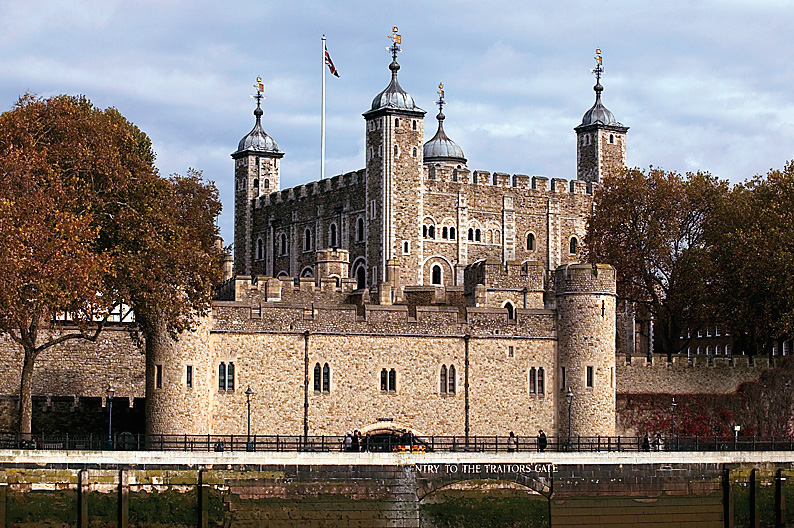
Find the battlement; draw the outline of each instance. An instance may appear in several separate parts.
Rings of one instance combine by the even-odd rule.
[[[256,199],[255,206],[257,208],[286,203],[293,202],[315,196],[321,196],[327,193],[363,184],[365,177],[365,169],[359,170],[338,175],[322,180],[313,181],[305,184],[260,196]]]
[[[558,178],[550,179],[544,176],[530,176],[523,174],[510,174],[499,172],[492,172],[477,170],[472,172],[467,169],[438,164],[434,166],[425,166],[425,178],[431,185],[433,182],[466,184],[486,187],[513,188],[533,193],[553,195],[554,194],[592,195],[598,184],[576,179],[570,181]]]
[[[616,295],[615,269],[609,264],[568,264],[557,268],[555,275],[555,288],[558,296],[570,293],[582,293]]]
[[[643,368],[664,370],[687,369],[715,369],[723,368],[752,369],[761,372],[770,368],[770,362],[768,357],[734,356],[735,357],[721,356],[697,355],[690,357],[683,355],[674,355],[669,363],[665,355],[657,355],[649,362],[647,357],[632,357],[623,362],[627,368]]]

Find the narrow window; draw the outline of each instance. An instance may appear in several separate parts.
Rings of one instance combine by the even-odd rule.
[[[235,368],[234,363],[230,362],[227,368],[227,390],[232,392],[235,388]]]
[[[706,335],[707,337],[711,337],[712,335],[711,327],[709,326],[707,326],[706,329]]]
[[[388,389],[388,371],[384,368],[381,372],[380,380],[381,384],[381,391],[387,391]]]
[[[429,238],[434,239],[435,237],[435,228],[432,224],[428,229],[428,234]]]
[[[593,371],[593,367],[591,366],[587,366],[586,369],[586,386],[589,387],[593,387],[594,385]]]
[[[269,189],[270,184],[269,179],[265,179],[264,182],[264,187],[265,189]]]
[[[363,218],[359,217],[357,220],[357,241],[359,242],[363,242],[364,240],[364,222]]]
[[[469,228],[468,233],[468,239],[469,241],[473,241],[474,239],[474,230],[471,228]]]
[[[527,236],[526,250],[530,251],[534,251],[535,247],[535,237],[533,233],[529,233]]]
[[[454,365],[450,365],[448,372],[448,393],[456,393],[456,373]]]
[[[413,130],[417,130],[417,122],[418,121],[414,120],[412,122],[412,128]]]
[[[514,348],[513,346],[509,346],[508,349],[508,357],[512,358],[513,356],[514,358]]]
[[[480,229],[476,229],[475,232],[475,241],[480,242],[481,240],[481,231]]]
[[[330,391],[330,368],[328,363],[324,363],[322,371],[322,391],[326,393]]]
[[[530,380],[529,378],[530,386],[530,393],[533,394],[537,392],[537,388],[536,371],[535,367],[530,368]]]
[[[218,373],[218,389],[222,391],[226,390],[226,367],[225,363],[221,362],[219,366]]]
[[[442,239],[447,239],[448,237],[448,229],[445,225],[443,228],[442,226]]]
[[[186,365],[186,387],[188,388],[192,388],[193,386],[193,369],[192,365],[188,365],[187,367]]]
[[[577,251],[578,241],[576,237],[572,237],[570,241],[570,253],[574,255]]]
[[[508,318],[509,320],[513,320],[515,317],[515,313],[513,305],[509,302],[508,301],[505,305],[506,310],[507,308]]]
[[[428,227],[427,225],[423,225],[423,238],[428,238]]]
[[[309,251],[312,249],[311,230],[307,228],[304,233],[304,251]]]
[[[566,389],[566,369],[565,367],[561,367],[561,382],[560,389],[563,391],[567,390]]]
[[[609,142],[610,144],[614,144],[614,135],[612,134],[610,134],[609,138]]]
[[[286,234],[282,233],[280,237],[280,255],[287,255],[288,250],[287,247],[287,239]]]
[[[537,377],[537,394],[544,394],[545,390],[545,383],[544,368],[538,368]]]
[[[259,186],[259,182],[258,178],[255,178],[253,181],[253,187],[256,189],[258,189]]]
[[[257,255],[257,260],[263,260],[264,256],[264,246],[262,238],[258,238],[257,241],[257,247],[256,251]]]
[[[398,145],[395,144],[393,149],[394,153],[394,156],[397,157],[399,153]]]
[[[395,128],[399,127],[399,118],[395,118],[394,123]]]
[[[316,393],[321,391],[321,368],[319,363],[316,363],[313,370],[313,389]]]
[[[155,388],[157,389],[161,389],[162,387],[162,365],[156,365],[155,368]]]
[[[413,147],[413,152],[412,154],[415,159],[418,155],[418,151],[416,147]]]
[[[404,241],[403,244],[403,254],[407,254],[406,255],[410,253],[410,241]]]
[[[440,378],[440,392],[442,393],[446,393],[447,391],[447,369],[445,365],[441,365]]]
[[[442,285],[442,271],[440,265],[436,264],[432,268],[432,276],[431,283],[434,285]]]
[[[454,227],[450,227],[449,236],[450,239],[452,240],[456,240],[456,231]]]
[[[389,372],[388,380],[389,386],[388,390],[394,392],[392,391],[396,391],[396,373],[395,369],[391,368]]]
[[[336,248],[338,247],[337,240],[337,227],[335,223],[330,224],[329,240],[329,244],[332,248]]]

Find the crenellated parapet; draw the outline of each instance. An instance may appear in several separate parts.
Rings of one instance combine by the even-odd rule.
[[[320,180],[311,182],[294,187],[271,193],[263,194],[258,197],[255,203],[255,208],[267,207],[278,204],[288,203],[313,197],[323,197],[330,193],[341,191],[348,190],[364,183],[365,175],[365,169],[361,169]]]

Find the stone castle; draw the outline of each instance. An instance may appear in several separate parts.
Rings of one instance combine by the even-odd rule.
[[[251,403],[251,435],[341,435],[351,430],[408,429],[422,435],[534,435],[542,428],[550,435],[612,436],[624,432],[616,428],[616,394],[659,391],[670,379],[670,370],[646,369],[635,362],[616,361],[616,341],[633,339],[633,331],[616,324],[615,274],[611,265],[580,264],[580,248],[595,189],[604,176],[625,166],[627,130],[601,102],[600,63],[596,68],[595,102],[575,128],[578,173],[572,181],[469,169],[463,150],[444,133],[444,91],[439,89],[437,132],[424,142],[424,112],[398,82],[397,43],[394,39],[389,83],[363,114],[366,138],[366,168],[288,189],[280,189],[280,165],[284,154],[262,127],[261,96],[258,92],[254,126],[234,151],[235,205],[234,257],[209,316],[192,332],[175,341],[165,337],[148,341],[144,357],[117,332],[108,332],[99,345],[68,345],[53,351],[62,361],[41,360],[35,385],[39,395],[101,396],[109,382],[130,402],[145,395],[148,434],[245,434],[247,403]],[[748,367],[739,374],[724,374],[712,390],[731,392],[738,378],[755,376],[761,370]],[[698,387],[697,376],[686,376],[687,386],[668,383],[666,393]],[[19,361],[5,345],[0,364],[13,371]],[[95,361],[94,376],[80,375],[80,361]],[[72,359],[86,347],[93,348],[87,359]],[[12,382],[0,392],[14,394]],[[705,368],[697,363],[676,368]]]

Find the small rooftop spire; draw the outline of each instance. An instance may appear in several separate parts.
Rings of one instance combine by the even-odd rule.
[[[439,108],[439,113],[437,117],[440,121],[444,119],[443,107],[446,103],[444,99],[445,95],[443,83],[439,83],[439,89],[437,93],[439,94],[439,100],[435,102]]]
[[[263,94],[264,90],[264,85],[261,76],[257,76],[256,82],[253,86],[256,90],[256,94],[250,96],[256,99],[257,103],[257,107],[254,112],[258,124],[260,123],[263,112],[261,108],[261,101],[266,98]]]
[[[438,163],[438,162],[462,165],[466,163],[466,159],[462,150],[459,146],[446,135],[443,127],[443,123],[445,116],[443,113],[443,107],[446,103],[443,83],[439,83],[438,88],[439,99],[435,102],[439,108],[439,113],[437,114],[438,128],[436,133],[433,138],[424,144],[423,149],[423,157],[425,162],[430,163]]]
[[[600,80],[601,76],[604,72],[603,65],[602,67],[603,61],[600,48],[597,48],[595,57],[594,57],[597,62],[596,67],[589,70],[596,76],[596,84],[594,87],[594,91],[596,92],[597,100],[600,100],[600,95],[603,90],[603,86],[600,84]]]

